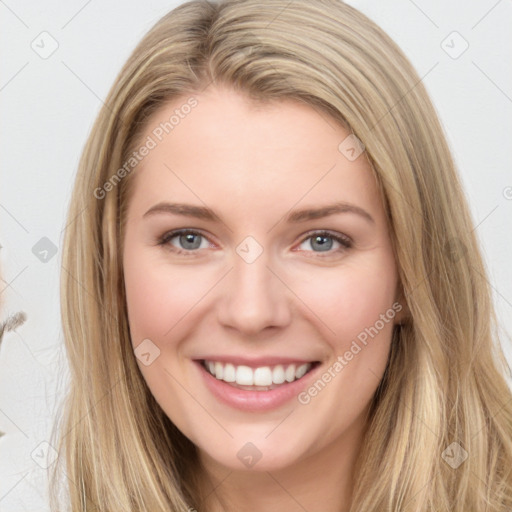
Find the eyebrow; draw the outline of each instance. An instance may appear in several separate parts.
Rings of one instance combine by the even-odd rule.
[[[356,214],[362,217],[370,223],[375,224],[375,221],[371,215],[365,210],[355,205],[342,202],[332,204],[317,208],[311,208],[293,211],[286,218],[286,222],[294,223],[323,218],[334,214],[349,213]]]
[[[150,208],[143,216],[144,217],[152,216],[158,214],[170,214],[179,215],[198,218],[212,221],[218,218],[213,212],[212,210],[206,207],[197,206],[181,203],[175,203],[161,202]]]
[[[298,223],[321,218],[336,214],[349,213],[356,214],[362,217],[370,223],[375,224],[375,220],[367,211],[355,205],[342,202],[331,204],[316,208],[309,208],[293,211],[285,217],[285,221],[291,223]],[[178,203],[160,202],[149,209],[143,216],[144,218],[158,214],[170,214],[179,215],[212,221],[221,220],[210,208],[182,203]]]

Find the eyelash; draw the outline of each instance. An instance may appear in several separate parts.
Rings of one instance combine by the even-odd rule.
[[[208,239],[204,234],[199,231],[191,229],[180,229],[167,232],[158,239],[157,245],[164,247],[177,254],[181,254],[189,256],[196,256],[192,253],[198,252],[198,249],[192,250],[187,250],[181,249],[170,244],[170,241],[174,238],[181,235],[191,234],[200,236],[208,240]],[[352,247],[352,242],[350,238],[345,235],[331,232],[327,230],[320,230],[318,231],[312,231],[306,234],[307,236],[301,239],[299,246],[300,245],[309,239],[320,236],[328,237],[337,242],[342,246],[338,249],[325,251],[325,254],[330,255],[344,252]],[[312,252],[319,255],[317,257],[326,257],[321,255],[323,251],[304,251],[307,252]]]

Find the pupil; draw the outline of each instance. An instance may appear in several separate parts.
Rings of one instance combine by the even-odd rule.
[[[180,242],[183,247],[187,249],[197,249],[200,245],[200,237],[194,234],[190,233],[189,234],[185,234],[180,236]]]
[[[327,236],[317,235],[319,236],[314,237],[312,243],[312,245],[313,249],[317,249],[321,251],[326,251],[332,248],[333,242],[332,238],[331,238]]]

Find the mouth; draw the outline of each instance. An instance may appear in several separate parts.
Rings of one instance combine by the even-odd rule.
[[[263,365],[255,367],[244,365],[238,365],[228,362],[209,360],[204,359],[198,361],[204,369],[208,373],[217,380],[239,390],[265,392],[284,387],[302,379],[319,365],[320,361],[286,363],[282,364],[268,365]]]

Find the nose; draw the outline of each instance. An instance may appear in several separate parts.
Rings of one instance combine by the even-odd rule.
[[[255,261],[248,263],[241,257],[234,255],[233,267],[224,281],[222,290],[217,302],[217,318],[220,324],[226,327],[232,328],[246,335],[255,335],[271,328],[283,328],[291,322],[291,313],[290,294],[284,283],[277,277],[274,269],[269,270],[269,263],[265,252]]]

